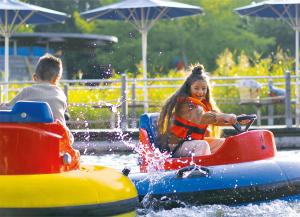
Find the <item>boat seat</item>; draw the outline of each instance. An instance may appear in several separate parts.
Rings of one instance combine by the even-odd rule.
[[[25,174],[43,174],[64,172],[76,169],[79,167],[79,152],[71,147],[69,136],[69,133],[65,125],[59,121],[54,121],[53,115],[49,104],[45,102],[31,101],[20,101],[15,104],[11,110],[0,110],[0,175],[8,175],[12,174],[16,175]]]
[[[44,102],[34,101],[20,101],[15,104],[11,110],[0,110],[0,122],[5,123],[50,123],[54,122],[54,118],[50,107],[48,103]]]
[[[140,121],[140,128],[144,129],[146,130],[151,144],[155,147],[160,149],[158,145],[156,140],[158,131],[158,126],[157,124],[159,116],[159,113],[146,113],[142,115],[141,114]]]

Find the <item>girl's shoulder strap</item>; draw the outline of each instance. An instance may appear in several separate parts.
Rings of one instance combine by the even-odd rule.
[[[202,100],[202,101],[198,99],[191,97],[185,97],[181,96],[183,97],[178,97],[177,99],[177,103],[187,103],[192,106],[197,106],[199,105],[204,108],[205,111],[212,111],[212,107],[210,103],[205,100]]]
[[[198,99],[192,97],[188,97],[188,100],[195,105],[199,105],[203,107],[206,111],[211,111],[212,109],[212,107],[210,103],[205,100],[202,100],[202,101]]]
[[[180,105],[184,104],[188,105],[189,108],[192,108],[198,105],[199,105],[199,104],[192,100],[191,99],[193,98],[189,97],[181,96],[177,98],[177,103]]]

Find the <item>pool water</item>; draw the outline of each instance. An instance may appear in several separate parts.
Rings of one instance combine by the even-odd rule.
[[[289,202],[276,200],[274,201],[265,203],[257,204],[250,204],[242,206],[211,205],[195,206],[187,206],[183,208],[176,208],[169,210],[164,210],[138,209],[138,216],[155,217],[175,216],[186,217],[248,217],[252,217],[256,216],[263,217],[300,217],[300,202]],[[81,159],[83,163],[103,165],[107,166],[112,167],[120,171],[125,167],[131,168],[131,173],[139,172],[137,161],[138,154],[134,153],[126,154],[117,154],[113,154],[97,155],[83,155]],[[278,151],[278,157],[287,158],[300,158],[300,150],[290,150],[288,151]]]

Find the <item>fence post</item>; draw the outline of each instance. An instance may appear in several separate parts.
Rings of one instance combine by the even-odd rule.
[[[275,125],[274,124],[274,105],[272,100],[271,97],[269,100],[271,101],[267,104],[268,114],[268,120],[267,122],[269,126]],[[268,87],[273,81],[271,75],[269,73],[268,80]],[[269,92],[269,96],[270,98],[270,93]]]
[[[122,74],[121,81],[122,85],[121,92],[121,121],[120,126],[122,130],[127,130],[128,127],[127,122],[128,113],[127,94],[127,81],[126,74]]]
[[[0,103],[4,102],[3,101],[3,85],[0,85]]]
[[[131,113],[132,121],[131,126],[132,128],[136,128],[137,127],[136,112],[136,80],[134,79],[132,83],[132,105],[131,110],[132,108]]]
[[[290,82],[291,78],[290,75],[290,71],[285,71],[285,116],[286,126],[287,128],[291,128],[292,126],[292,122],[291,105],[291,86]]]
[[[68,103],[68,96],[69,86],[67,82],[65,85],[64,83],[64,92],[66,96],[67,100],[67,105]]]
[[[272,102],[272,98],[270,104],[267,105],[268,111],[268,124],[269,126],[272,125],[270,126],[274,125],[274,104]]]

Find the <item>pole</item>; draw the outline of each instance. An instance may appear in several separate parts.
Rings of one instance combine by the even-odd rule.
[[[69,97],[69,84],[65,83],[67,84],[64,84],[64,92],[66,96],[67,101],[67,105],[68,103],[69,99],[68,101]]]
[[[290,79],[291,81],[290,75],[290,71],[285,71],[285,116],[286,126],[287,128],[291,128],[292,126],[292,120],[291,103],[291,92]]]
[[[299,106],[299,77],[298,79],[299,73],[299,30],[297,26],[296,29],[296,33],[295,40],[296,44],[295,55],[296,62],[295,60],[295,71],[296,77],[295,96],[296,100],[295,101],[295,108],[296,106],[295,117],[296,127],[299,127],[299,113],[300,115]]]
[[[4,86],[0,85],[0,103],[4,102],[3,101],[3,87]]]
[[[122,74],[121,80],[122,82],[122,87],[121,92],[122,90],[121,101],[121,121],[120,126],[122,130],[127,130],[128,126],[127,121],[128,114],[127,103],[127,79],[125,74]]]
[[[4,88],[4,101],[7,102],[8,102],[8,89],[9,73],[9,37],[7,33],[5,33],[5,46],[4,63],[5,61],[4,66],[5,64],[4,73],[4,79],[5,83]]]
[[[144,88],[143,87],[144,93],[144,113],[147,113],[148,111],[148,95],[147,78],[147,33],[149,33],[145,30],[143,30],[142,33],[142,54],[143,70]]]
[[[136,114],[136,80],[134,79],[132,83],[132,98],[131,102],[132,100],[131,114],[132,122],[131,126],[132,128],[136,128],[137,127]]]
[[[8,90],[9,72],[9,35],[10,37],[9,33],[8,18],[8,12],[9,11],[5,10],[4,16],[4,36],[5,40],[4,49],[4,80],[6,84],[4,84],[4,101],[7,102],[8,102]],[[5,0],[5,4],[6,2],[6,0]]]
[[[295,47],[296,45],[295,54],[295,59],[296,57],[295,66],[295,73],[296,77],[295,84],[295,99],[296,97],[295,104],[295,121],[296,127],[299,127],[299,89],[298,84],[299,86],[299,77],[298,79],[299,73],[299,24],[298,15],[299,17],[298,10],[298,5],[296,6],[295,27]]]

